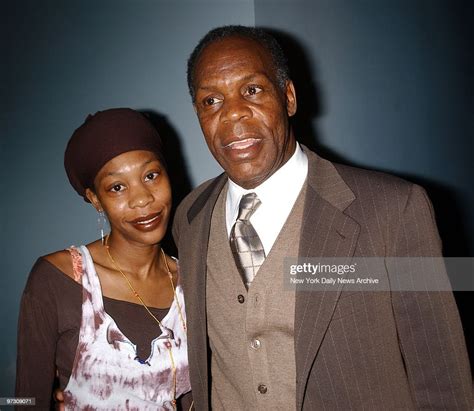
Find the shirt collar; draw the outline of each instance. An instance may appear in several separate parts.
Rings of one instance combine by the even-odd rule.
[[[230,203],[230,209],[235,216],[237,214],[241,197],[248,193],[255,192],[262,203],[263,204],[272,204],[281,194],[283,188],[289,186],[294,176],[299,174],[302,168],[307,168],[307,158],[297,142],[295,150],[292,156],[288,161],[266,180],[261,184],[253,189],[247,190],[238,185],[229,178],[228,181],[229,182],[227,199]]]

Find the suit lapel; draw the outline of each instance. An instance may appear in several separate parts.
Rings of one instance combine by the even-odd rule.
[[[186,301],[186,313],[188,321],[188,339],[194,343],[188,345],[188,351],[189,361],[197,365],[193,369],[199,372],[192,375],[193,383],[200,382],[201,388],[195,390],[195,395],[205,394],[206,398],[195,398],[196,402],[204,406],[208,403],[209,383],[210,378],[208,367],[209,362],[208,353],[206,305],[206,263],[211,219],[213,209],[219,194],[227,179],[225,175],[221,175],[212,182],[195,201],[188,211],[187,219],[190,226],[189,237],[186,241],[191,241],[192,245],[186,248],[186,255],[180,255],[180,269],[183,274],[182,279]]]
[[[328,257],[351,257],[354,253],[355,247],[360,229],[359,224],[343,212],[354,200],[355,196],[339,175],[332,163],[322,159],[303,147],[308,157],[309,162],[308,177],[307,181],[308,185],[305,201],[299,254],[301,258]],[[317,353],[334,311],[340,292],[328,286],[328,290],[296,291],[295,320],[295,347],[297,386],[297,409],[301,409],[308,376]]]

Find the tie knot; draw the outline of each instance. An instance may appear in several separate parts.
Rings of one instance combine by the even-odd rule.
[[[244,221],[248,221],[252,215],[257,209],[260,206],[261,202],[258,197],[256,193],[253,192],[242,196],[239,206],[239,211],[238,215],[237,220]]]

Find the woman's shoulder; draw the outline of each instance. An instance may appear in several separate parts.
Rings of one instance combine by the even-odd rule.
[[[45,296],[45,298],[52,293],[54,294],[64,287],[78,286],[77,282],[74,286],[71,256],[67,250],[62,250],[50,254],[39,257],[34,264],[29,274],[24,291],[28,295],[34,297]]]
[[[67,250],[60,250],[46,255],[40,258],[41,259],[45,260],[51,264],[57,269],[69,277],[74,279],[74,273],[71,252]]]
[[[47,261],[64,274],[77,282],[81,282],[83,262],[83,250],[86,249],[90,254],[95,254],[97,248],[100,240],[87,244],[85,247],[71,246],[66,249],[57,251],[44,256],[41,258]]]

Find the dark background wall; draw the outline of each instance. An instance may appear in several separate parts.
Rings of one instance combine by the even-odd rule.
[[[218,25],[235,23],[264,26],[274,31],[291,53],[300,111],[294,123],[300,140],[332,159],[365,167],[388,171],[422,184],[432,196],[447,255],[468,256],[474,252],[474,205],[472,156],[474,123],[472,33],[473,21],[471,1],[324,1],[320,0],[266,1],[196,1],[122,0],[44,1],[22,1],[2,3],[2,81],[1,140],[2,244],[1,309],[0,396],[12,395],[15,369],[15,338],[19,299],[30,268],[38,256],[70,245],[90,242],[97,237],[95,212],[69,188],[62,164],[62,155],[69,136],[88,114],[104,108],[126,106],[149,112],[168,143],[177,189],[177,201],[187,190],[219,172],[219,168],[207,151],[187,93],[185,81],[185,61],[194,45],[207,30]],[[465,293],[457,296],[461,308],[467,310]],[[472,325],[464,318],[465,330],[472,341]]]

